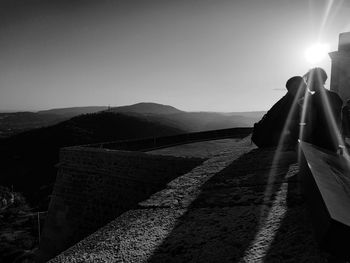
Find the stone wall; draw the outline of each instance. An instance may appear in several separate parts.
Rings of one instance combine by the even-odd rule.
[[[189,171],[201,163],[204,159],[194,158],[185,158],[151,155],[139,152],[133,152],[84,147],[71,147],[62,149],[60,153],[60,162],[58,166],[58,173],[56,182],[49,207],[48,217],[43,230],[40,247],[39,258],[44,261],[58,254],[104,225],[124,212],[134,207],[141,201],[165,187],[167,182]]]
[[[169,263],[182,262],[321,262],[327,261],[317,248],[307,216],[303,198],[299,189],[297,157],[295,151],[280,151],[276,154],[275,149],[255,149],[248,138],[237,142],[235,146],[223,147],[222,151],[187,173],[168,183],[166,188],[154,194],[148,199],[140,203],[137,208],[126,212],[88,237],[51,260],[50,263],[72,263],[81,262],[88,263],[101,262],[106,263],[165,262]]]
[[[243,138],[247,136],[253,132],[253,128],[249,127],[245,127],[243,128],[234,128],[215,130],[206,131],[200,132],[187,133],[169,136],[156,137],[139,139],[108,142],[87,145],[88,147],[92,147],[112,149],[118,150],[137,151],[148,151],[156,149],[165,148],[189,143],[200,142],[211,140],[219,139],[234,138]]]

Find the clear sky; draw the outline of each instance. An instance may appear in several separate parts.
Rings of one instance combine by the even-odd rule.
[[[145,101],[166,104],[190,111],[243,111],[266,110],[285,93],[284,86],[287,79],[294,75],[303,75],[312,65],[305,60],[304,50],[313,43],[319,41],[329,43],[332,51],[337,49],[338,33],[350,30],[350,1],[333,0],[126,0],[0,0],[0,110],[37,110],[61,107],[99,105],[119,106]],[[319,63],[330,74],[330,58]]]

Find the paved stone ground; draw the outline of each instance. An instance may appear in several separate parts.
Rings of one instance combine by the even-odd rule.
[[[184,144],[166,148],[151,151],[147,152],[149,154],[162,155],[182,157],[210,158],[222,152],[223,148],[235,147],[238,141],[242,139],[234,138],[230,139],[223,139],[207,141],[199,142]]]
[[[166,188],[140,203],[138,209],[129,211],[52,260],[49,262],[215,262],[324,262],[311,233],[311,227],[307,217],[303,200],[300,194],[297,179],[298,170],[295,151],[282,151],[276,159],[275,151],[255,149],[247,138],[230,147],[224,149],[188,173],[170,182]]]

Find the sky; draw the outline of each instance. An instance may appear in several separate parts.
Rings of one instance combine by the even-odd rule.
[[[186,111],[223,111],[227,112],[267,110],[284,94],[286,80],[295,75],[302,75],[313,66],[305,58],[305,50],[315,42],[329,43],[331,50],[337,50],[339,33],[350,31],[350,1],[345,0],[151,0],[0,0],[0,110],[15,111],[34,111],[53,108],[98,105],[120,106],[141,102],[155,102],[174,106]],[[316,65],[325,68],[330,77],[331,60],[327,57]]]

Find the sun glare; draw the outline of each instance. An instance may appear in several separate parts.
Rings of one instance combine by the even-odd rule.
[[[315,43],[305,50],[305,57],[308,62],[312,64],[315,64],[320,62],[326,58],[327,57],[330,50],[330,48],[329,44],[325,43]]]

